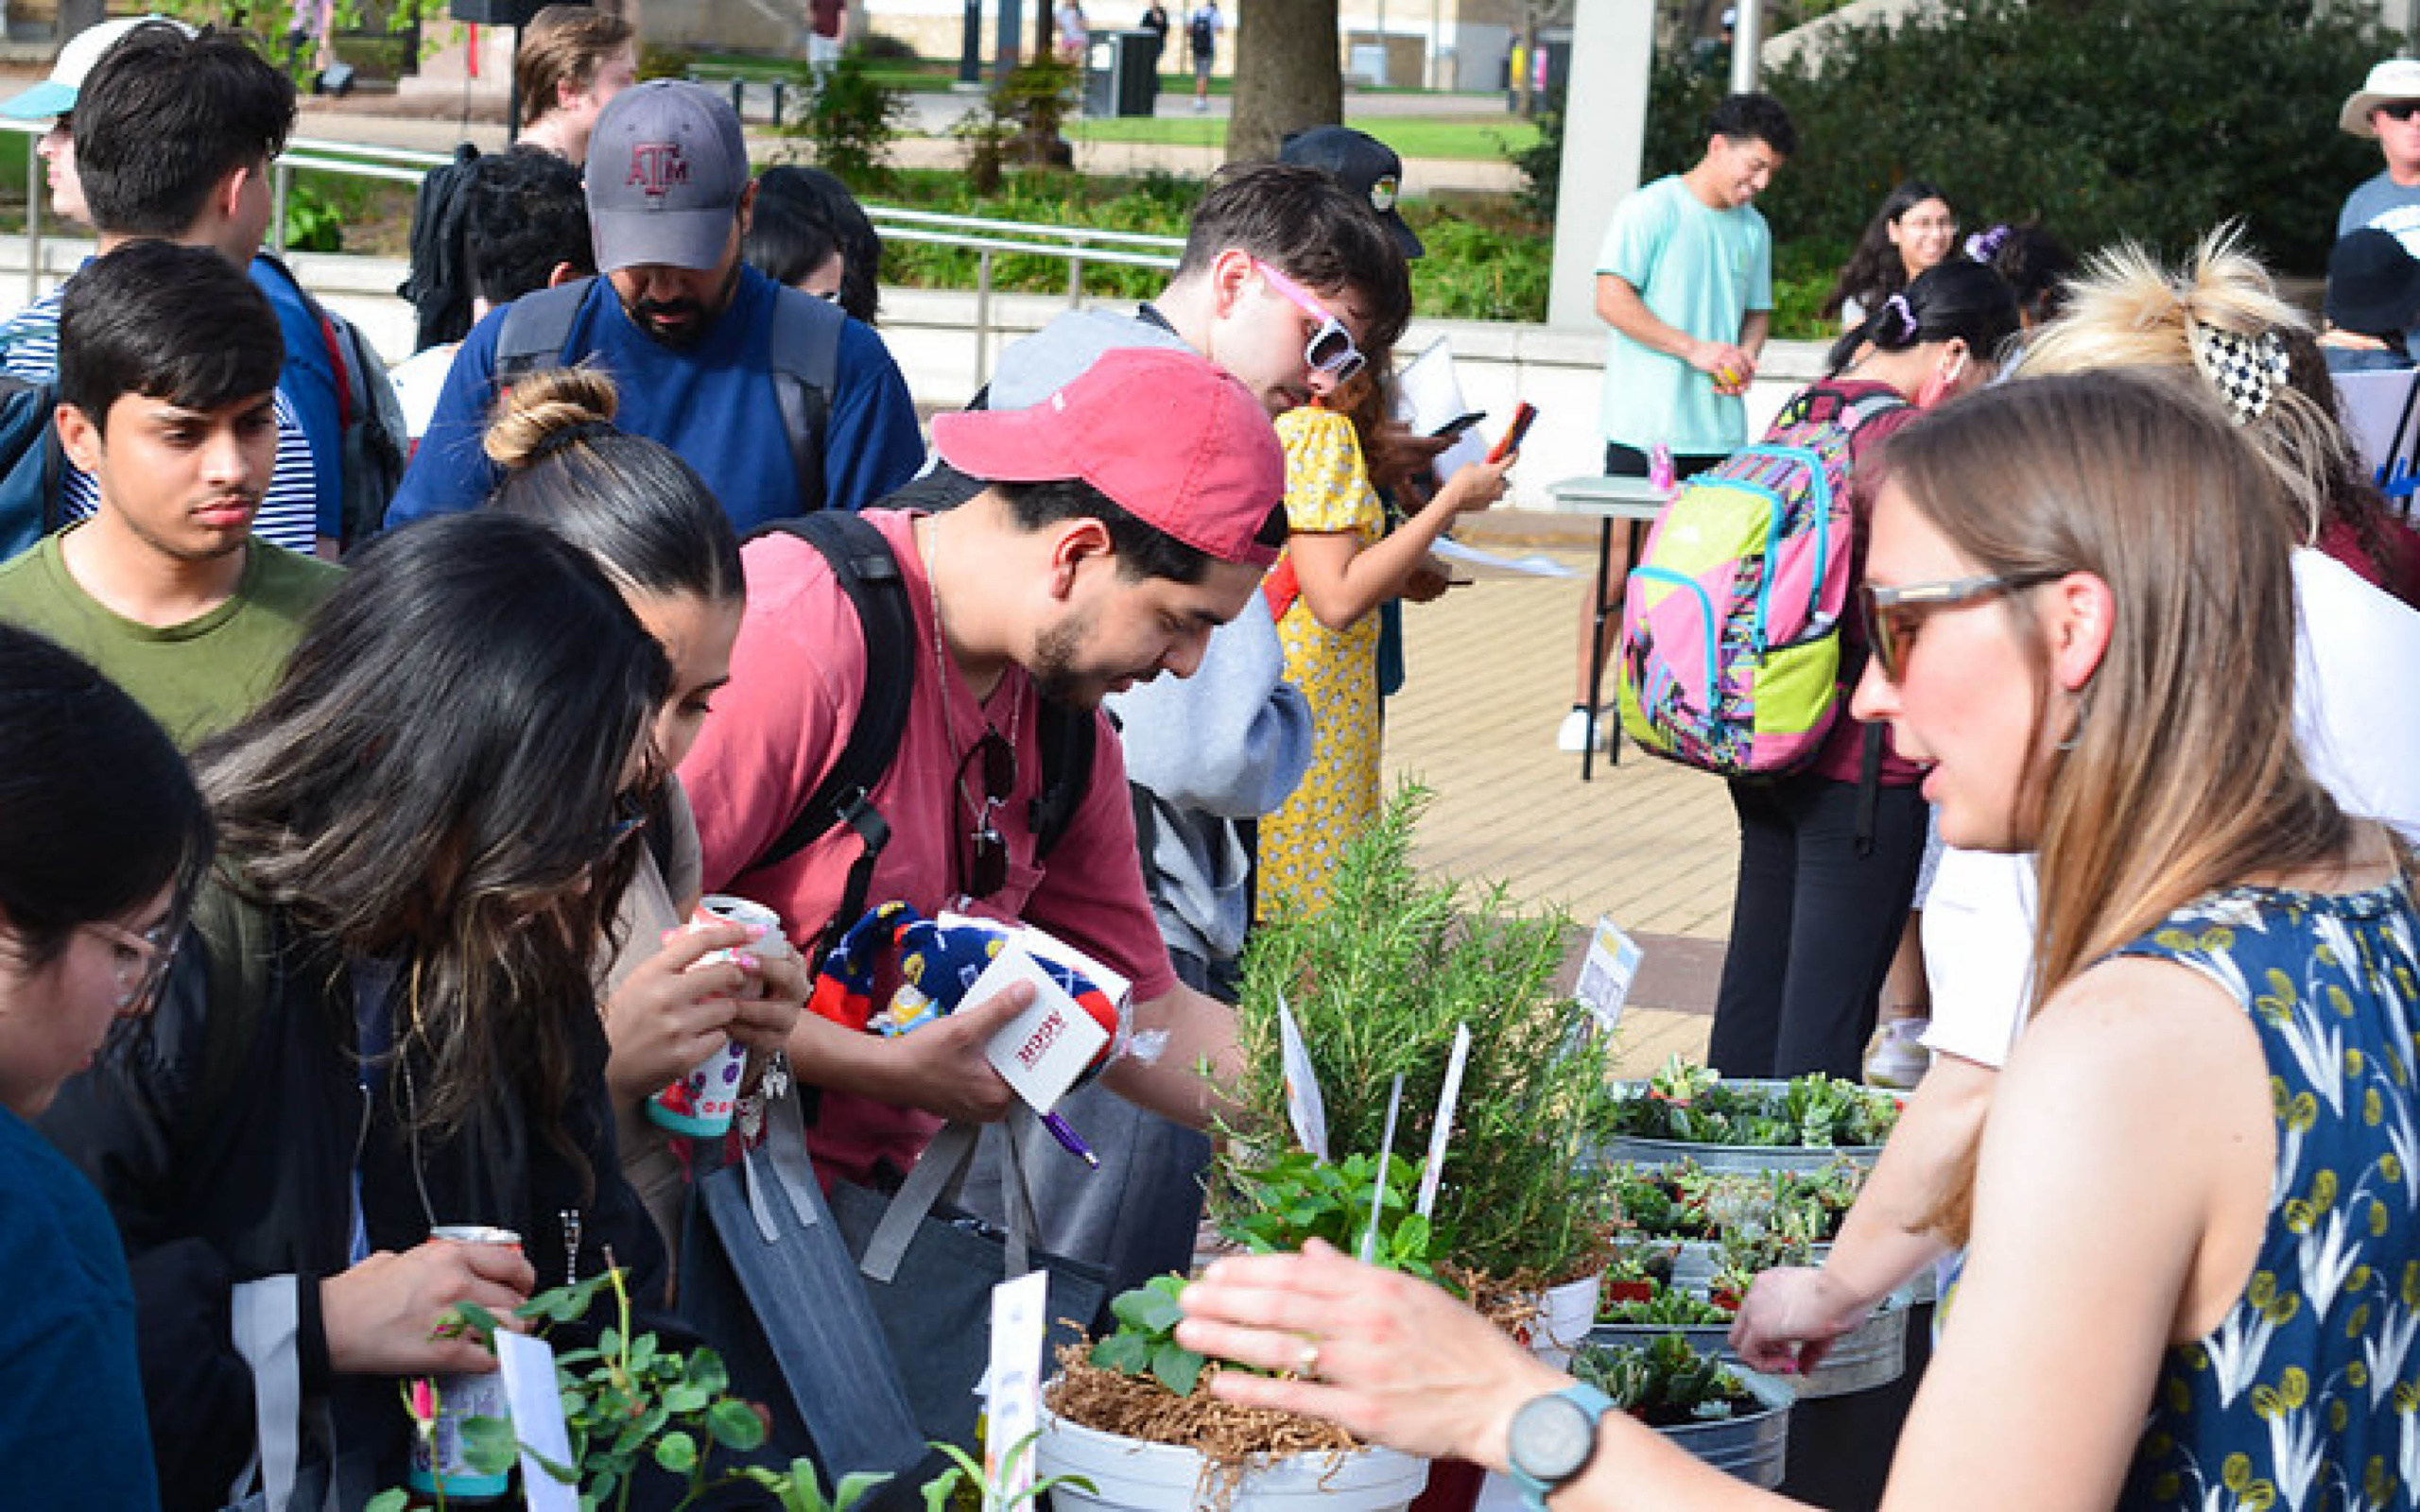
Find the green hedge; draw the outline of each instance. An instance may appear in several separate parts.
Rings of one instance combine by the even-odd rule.
[[[1408,201],[1403,212],[1427,246],[1427,256],[1413,264],[1415,309],[1430,318],[1538,321],[1545,319],[1552,248],[1550,235],[1515,211],[1477,206],[1441,207],[1426,201]],[[1050,171],[1010,173],[996,195],[977,196],[958,172],[908,170],[898,172],[869,198],[912,208],[1008,220],[1183,236],[1203,186],[1201,180],[1159,173],[1139,179],[1093,178]],[[972,289],[977,277],[977,253],[891,238],[884,244],[883,279],[888,285]],[[993,286],[1004,291],[1063,293],[1066,286],[1066,264],[1055,258],[1007,255],[995,259]],[[1083,279],[1088,296],[1135,301],[1158,292],[1167,275],[1153,268],[1089,266]]]
[[[2175,255],[2218,221],[2242,216],[2256,246],[2284,271],[2323,272],[2342,196],[2381,166],[2376,146],[2337,130],[2336,112],[2374,62],[2397,51],[2394,41],[2353,7],[2275,0],[1942,0],[1893,29],[1879,24],[1849,28],[1812,76],[1803,63],[1771,73],[1765,83],[1796,118],[1802,147],[1760,203],[1779,238],[1852,244],[1890,186],[1907,176],[1931,178],[1951,195],[1965,226],[2034,218],[2082,250],[2130,236]],[[1650,176],[1686,168],[1703,147],[1703,121],[1724,83],[1674,59],[1656,70],[1647,146]]]

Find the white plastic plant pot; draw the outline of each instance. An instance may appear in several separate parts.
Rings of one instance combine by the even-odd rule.
[[[1588,1339],[1600,1298],[1603,1272],[1595,1273],[1582,1279],[1545,1289],[1539,1316],[1530,1326],[1530,1345],[1533,1352],[1556,1369],[1566,1369],[1576,1349]]]
[[[1376,1446],[1342,1455],[1310,1453],[1288,1456],[1248,1470],[1228,1499],[1219,1495],[1221,1478],[1198,1451],[1110,1435],[1067,1420],[1045,1409],[1036,1452],[1036,1470],[1041,1477],[1081,1476],[1093,1486],[1092,1493],[1064,1484],[1050,1492],[1058,1512],[1168,1512],[1190,1508],[1224,1509],[1228,1512],[1394,1512],[1409,1506],[1427,1484],[1427,1461]]]

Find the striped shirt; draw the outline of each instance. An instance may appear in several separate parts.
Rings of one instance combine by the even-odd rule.
[[[275,469],[253,526],[254,533],[281,546],[305,554],[313,552],[318,537],[316,479],[307,438],[282,387],[274,404],[278,429]],[[64,283],[0,325],[0,369],[29,382],[52,382],[57,376],[59,312],[66,286]],[[98,490],[93,479],[67,460],[64,466],[60,518],[70,521],[89,517],[98,507]]]

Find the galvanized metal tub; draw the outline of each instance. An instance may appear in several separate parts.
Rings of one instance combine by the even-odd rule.
[[[1720,1263],[1721,1246],[1715,1241],[1680,1240],[1674,1258],[1670,1285],[1677,1289],[1692,1291],[1703,1295],[1709,1291],[1714,1274]],[[1830,1252],[1831,1243],[1825,1242],[1809,1246],[1809,1264],[1820,1266]]]
[[[1786,1470],[1789,1420],[1794,1399],[1791,1389],[1778,1380],[1751,1371],[1735,1370],[1749,1392],[1764,1404],[1763,1410],[1722,1420],[1658,1429],[1661,1435],[1711,1466],[1761,1488],[1778,1487]]]
[[[1841,1158],[1869,1170],[1881,1152],[1879,1144],[1826,1147],[1725,1145],[1616,1135],[1609,1138],[1596,1152],[1600,1161],[1652,1165],[1673,1164],[1689,1160],[1707,1169],[1756,1171],[1784,1170],[1804,1174],[1820,1170]],[[1723,1084],[1735,1088],[1785,1091],[1789,1083],[1781,1079],[1743,1079]],[[1643,1098],[1648,1095],[1649,1082],[1630,1081],[1617,1085],[1615,1095],[1621,1098]]]
[[[1834,1343],[1816,1370],[1792,1380],[1796,1399],[1804,1400],[1843,1396],[1890,1384],[1904,1374],[1909,1308],[1893,1298],[1885,1301],[1864,1323]],[[1667,1326],[1599,1323],[1590,1331],[1590,1344],[1615,1348],[1641,1348],[1664,1333],[1680,1333],[1697,1353],[1720,1357],[1743,1374],[1747,1372],[1728,1345],[1728,1325]]]

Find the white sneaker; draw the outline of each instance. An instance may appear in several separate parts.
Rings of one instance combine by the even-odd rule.
[[[1589,715],[1584,709],[1576,708],[1569,710],[1558,729],[1556,747],[1561,753],[1579,754],[1586,750],[1589,743]],[[1599,752],[1611,751],[1618,727],[1618,714],[1613,710],[1599,708],[1596,719],[1596,743]]]
[[[1900,1091],[1912,1091],[1929,1068],[1930,1052],[1920,1042],[1930,1022],[1926,1019],[1890,1021],[1877,1026],[1864,1057],[1863,1068],[1867,1084]]]

